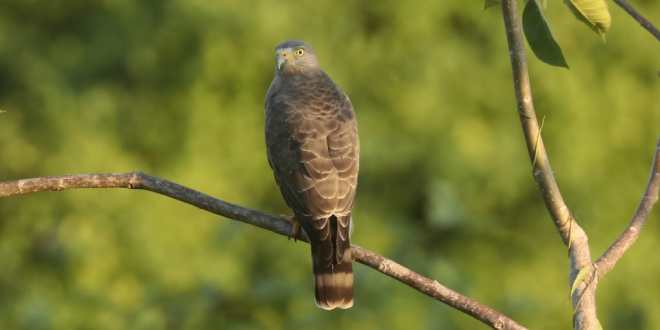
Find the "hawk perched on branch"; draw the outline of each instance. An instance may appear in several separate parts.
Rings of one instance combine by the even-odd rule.
[[[314,50],[302,41],[288,41],[276,46],[276,72],[266,96],[265,105],[266,119],[265,130],[268,159],[277,183],[286,202],[294,213],[294,238],[300,225],[304,229],[310,240],[315,280],[316,303],[321,309],[331,310],[336,308],[347,309],[353,306],[353,277],[350,248],[351,213],[356,190],[359,164],[359,145],[356,119],[351,102],[346,95],[319,66]]]

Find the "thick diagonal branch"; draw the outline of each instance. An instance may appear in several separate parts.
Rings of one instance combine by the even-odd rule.
[[[124,188],[148,190],[198,207],[207,211],[262,228],[283,235],[288,236],[291,231],[291,223],[285,219],[229,203],[170,181],[151,176],[138,172],[117,174],[86,174],[26,179],[14,181],[0,182],[0,198],[5,197],[47,191],[59,191],[68,189],[89,188]],[[423,276],[393,261],[361,247],[352,245],[353,255],[355,260],[399,281],[425,294],[475,318],[495,329],[527,329],[505,315],[491,308],[446,287],[434,280]],[[306,237],[302,234],[297,238],[303,241],[307,241]]]
[[[512,69],[518,112],[533,170],[533,176],[542,194],[545,205],[563,241],[569,248],[570,264],[569,283],[573,284],[581,269],[592,269],[588,238],[584,231],[573,217],[562,196],[554,176],[541,134],[534,107],[522,33],[521,23],[517,11],[517,2],[513,0],[503,0],[501,3]],[[572,296],[574,312],[574,329],[594,329],[600,326],[596,313],[595,290],[596,283],[592,281],[584,281],[578,285]]]
[[[635,213],[626,229],[597,261],[596,263],[600,277],[611,271],[618,261],[637,239],[644,224],[657,200],[658,202],[660,187],[660,138],[657,143],[653,162],[649,179],[646,190]]]

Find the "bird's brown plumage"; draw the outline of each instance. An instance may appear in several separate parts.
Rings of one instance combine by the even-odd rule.
[[[348,308],[353,305],[353,277],[350,250],[351,213],[356,190],[359,165],[359,144],[356,120],[350,100],[318,65],[312,48],[302,42],[288,41],[277,47],[278,69],[266,96],[266,141],[269,161],[277,183],[286,202],[309,237],[312,253],[316,300],[318,306],[325,309]]]

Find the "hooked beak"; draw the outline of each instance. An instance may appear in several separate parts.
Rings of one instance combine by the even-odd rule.
[[[286,50],[281,50],[277,55],[277,69],[280,70],[281,70],[285,63],[286,64],[287,63],[290,56],[290,51]]]
[[[286,58],[283,57],[282,54],[280,54],[277,59],[277,69],[280,70],[281,70],[282,66],[287,62]]]

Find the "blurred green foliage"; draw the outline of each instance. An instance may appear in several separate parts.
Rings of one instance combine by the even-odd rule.
[[[0,180],[71,173],[143,170],[239,204],[274,213],[287,213],[266,161],[263,139],[263,97],[273,74],[273,47],[282,40],[299,37],[314,45],[325,70],[349,93],[358,113],[362,146],[361,178],[355,215],[354,242],[378,251],[510,315],[532,329],[568,329],[570,322],[566,255],[533,182],[515,108],[509,62],[499,10],[482,11],[482,2],[428,1],[418,4],[396,1],[263,1],[1,0],[0,5],[0,109]],[[346,312],[324,312],[314,307],[308,247],[256,228],[223,219],[152,193],[122,190],[81,190],[58,193],[44,193],[0,200],[0,329],[416,329],[476,329],[482,324],[369,269],[356,265],[356,307]],[[602,252],[627,223],[643,191],[656,138],[660,131],[659,44],[620,9],[612,7],[613,23],[606,45],[567,13],[563,5],[550,3],[546,14],[553,22],[553,31],[571,64],[571,70],[552,68],[529,56],[537,112],[546,118],[543,134],[564,196],[589,234],[594,254]],[[660,261],[655,254],[660,246],[660,212],[655,211],[636,245],[601,284],[598,296],[600,320],[607,329],[660,329]],[[660,2],[634,1],[652,21],[659,22]]]

